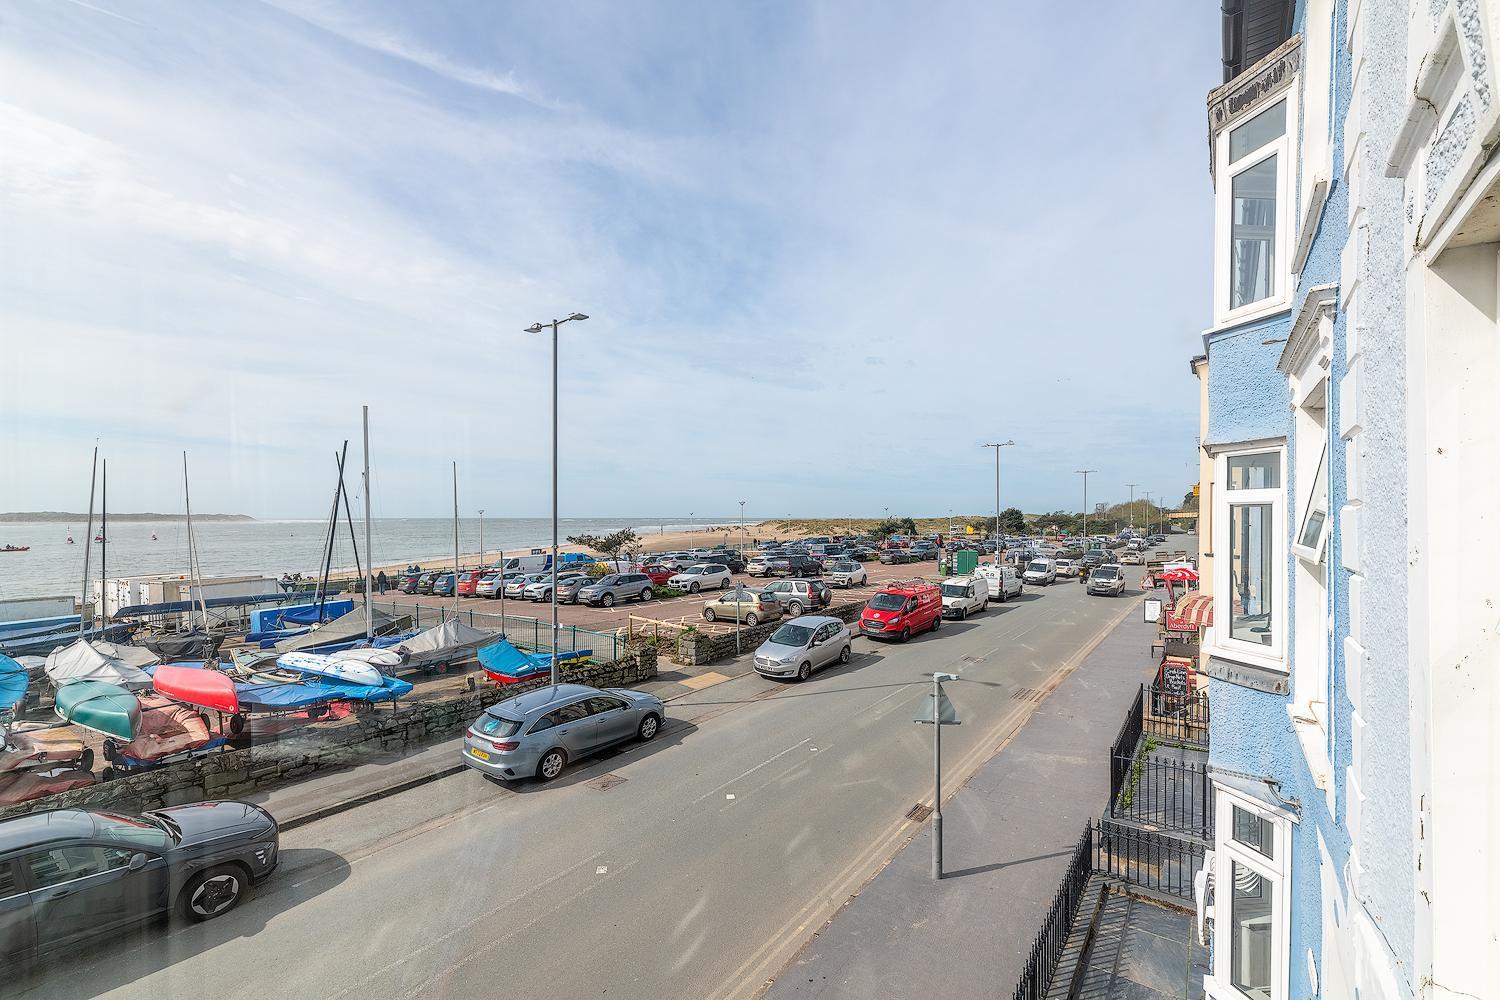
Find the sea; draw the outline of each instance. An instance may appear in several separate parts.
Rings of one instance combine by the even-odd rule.
[[[84,523],[0,523],[0,545],[30,545],[30,552],[0,552],[0,599],[83,594],[85,552],[90,552],[90,582],[100,579],[100,557],[103,552],[108,578],[189,573],[186,523],[179,521],[109,523],[107,545],[90,544]],[[261,574],[278,578],[284,573],[319,574],[329,526],[325,520],[194,521],[193,533],[203,577]],[[454,551],[454,521],[450,518],[375,518],[370,525],[376,566],[407,563],[451,565]],[[551,544],[551,518],[488,518],[483,518],[483,545],[486,552],[526,553]],[[631,526],[645,541],[661,533],[728,525],[733,522],[698,519],[690,523],[675,519],[623,518],[564,518],[559,521],[559,542],[580,534],[603,534]],[[334,547],[334,570],[352,570],[356,563],[348,524],[341,522]],[[459,549],[463,555],[480,552],[480,518],[459,519]],[[361,562],[365,562],[364,524],[355,518],[354,531]]]

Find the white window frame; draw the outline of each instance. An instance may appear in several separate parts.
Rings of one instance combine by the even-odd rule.
[[[1212,971],[1205,981],[1206,992],[1214,1000],[1257,1000],[1233,985],[1230,968],[1233,901],[1232,863],[1237,862],[1272,884],[1272,1000],[1289,1000],[1290,929],[1289,880],[1292,843],[1290,823],[1286,816],[1270,811],[1263,804],[1215,784],[1214,909]],[[1233,810],[1235,806],[1269,822],[1273,831],[1273,857],[1269,858],[1233,839]]]
[[[1223,451],[1216,456],[1213,538],[1214,564],[1214,626],[1211,631],[1211,652],[1229,659],[1281,672],[1288,673],[1287,654],[1288,599],[1286,506],[1287,478],[1286,447],[1283,443]],[[1264,645],[1233,638],[1231,634],[1233,592],[1231,585],[1232,558],[1230,546],[1231,506],[1271,505],[1272,517],[1269,534],[1272,547],[1273,597],[1274,602],[1272,644]],[[1230,458],[1273,453],[1280,464],[1279,487],[1258,489],[1230,489],[1228,485],[1228,462]]]
[[[1285,310],[1290,307],[1292,288],[1291,254],[1294,246],[1292,235],[1296,220],[1293,187],[1292,142],[1299,126],[1298,87],[1295,78],[1287,88],[1267,97],[1239,115],[1215,136],[1216,217],[1215,234],[1214,293],[1216,329],[1236,325]],[[1230,279],[1233,179],[1242,172],[1261,163],[1274,154],[1277,158],[1275,265],[1273,276],[1275,291],[1272,296],[1230,309]],[[1231,166],[1228,161],[1230,133],[1282,99],[1286,102],[1285,128],[1281,136],[1249,152]]]

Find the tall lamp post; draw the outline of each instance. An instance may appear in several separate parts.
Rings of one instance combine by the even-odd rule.
[[[1074,470],[1083,476],[1083,543],[1085,554],[1089,549],[1089,535],[1088,530],[1089,524],[1089,520],[1088,516],[1089,512],[1088,504],[1087,481],[1088,475],[1099,470]]]
[[[1126,484],[1130,490],[1130,526],[1133,533],[1135,527],[1134,520],[1134,490],[1138,484]]]
[[[740,527],[742,536],[740,546],[740,552],[743,557],[744,543],[746,535],[745,526],[744,511],[746,500],[738,501],[740,508]]]
[[[587,320],[588,316],[577,311],[562,320],[554,319],[549,323],[552,334],[552,530],[550,595],[551,599],[551,659],[550,679],[553,686],[559,683],[558,658],[558,638],[559,632],[557,590],[558,532],[558,328],[561,323]],[[548,326],[540,323],[534,323],[524,331],[530,333],[542,333]]]
[[[479,521],[479,568],[483,569],[485,565],[484,530],[484,509],[478,509]]]
[[[1009,439],[1005,442],[985,444],[983,447],[995,449],[995,520],[995,565],[998,569],[1000,563],[1001,536],[1000,525],[1000,449],[1007,446],[1014,446],[1015,442]]]

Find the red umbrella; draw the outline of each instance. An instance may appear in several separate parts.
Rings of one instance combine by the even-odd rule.
[[[1197,571],[1189,568],[1180,567],[1163,571],[1157,575],[1159,579],[1180,582],[1196,582],[1200,579]]]

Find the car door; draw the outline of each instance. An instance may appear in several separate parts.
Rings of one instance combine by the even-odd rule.
[[[589,713],[587,723],[592,729],[593,748],[603,747],[629,738],[634,735],[636,726],[635,716],[625,699],[609,695],[591,697],[586,703]]]
[[[67,946],[92,936],[115,929],[158,910],[165,896],[160,890],[166,867],[160,858],[142,854],[148,863],[132,870],[130,860],[138,851],[117,845],[69,844],[27,854],[23,858],[32,882],[32,908],[38,947],[44,950]]]
[[[31,954],[36,942],[31,898],[12,860],[0,858],[0,965],[10,961],[18,961]]]
[[[826,623],[819,628],[814,636],[821,642],[813,651],[814,661],[815,666],[820,667],[836,662],[839,656],[839,646],[834,640],[839,629],[836,623]]]
[[[586,755],[592,748],[592,724],[588,719],[588,710],[583,700],[553,710],[542,718],[539,730],[546,732],[552,744],[562,747],[572,760]]]

